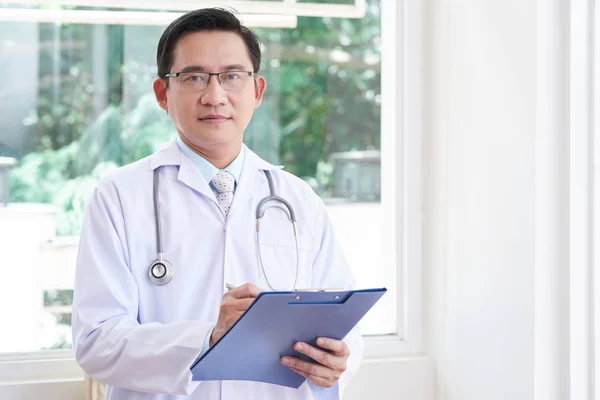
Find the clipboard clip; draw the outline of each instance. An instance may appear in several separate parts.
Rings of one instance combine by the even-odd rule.
[[[311,289],[295,289],[294,292],[305,292],[318,293],[339,292],[344,291],[344,289],[332,288],[313,288]],[[301,297],[300,295],[295,295],[293,299],[294,301],[298,301],[302,298]],[[333,301],[338,301],[340,298],[339,294],[333,297]]]
[[[328,303],[337,304],[343,304],[352,294],[348,291],[341,289],[309,289],[305,291],[301,289],[295,290],[292,299],[288,304],[293,305],[328,304]],[[329,295],[326,293],[332,293]]]

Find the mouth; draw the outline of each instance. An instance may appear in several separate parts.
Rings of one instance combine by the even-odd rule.
[[[198,120],[202,122],[209,123],[222,123],[227,121],[231,118],[220,115],[206,115],[208,116],[199,117]]]

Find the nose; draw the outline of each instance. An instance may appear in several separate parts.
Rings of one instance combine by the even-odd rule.
[[[226,93],[223,89],[216,75],[211,75],[208,82],[207,86],[202,93],[200,100],[203,105],[212,106],[222,105],[227,103],[227,97]]]

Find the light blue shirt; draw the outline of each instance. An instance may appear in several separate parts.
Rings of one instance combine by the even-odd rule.
[[[211,183],[212,179],[221,171],[204,158],[191,149],[177,136],[177,144],[179,148],[184,154],[193,164],[197,169],[209,185],[216,197],[218,192]],[[232,174],[235,179],[234,193],[235,193],[235,189],[239,183],[242,173],[245,156],[245,145],[242,145],[241,151],[235,159],[226,167],[222,170]],[[201,357],[210,347],[210,338],[214,329],[214,326],[208,333],[206,337],[201,351],[197,359]]]
[[[210,182],[220,170],[218,169],[204,158],[192,150],[177,136],[177,144],[179,148],[194,165],[209,185],[216,197],[217,191]],[[241,151],[235,159],[226,167],[222,170],[232,174],[235,179],[235,184],[234,193],[241,178],[245,156],[245,145],[242,145]]]

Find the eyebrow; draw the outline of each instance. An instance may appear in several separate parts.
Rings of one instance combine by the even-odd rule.
[[[219,72],[233,71],[237,71],[241,70],[242,71],[247,70],[245,69],[247,68],[240,64],[230,64],[232,65],[228,65],[221,67]],[[187,72],[206,72],[206,68],[199,66],[191,65],[193,66],[187,66],[183,68],[180,72],[186,73]]]

